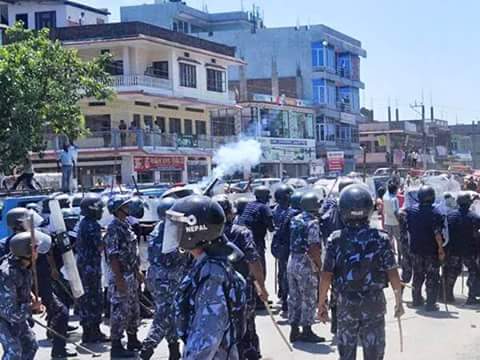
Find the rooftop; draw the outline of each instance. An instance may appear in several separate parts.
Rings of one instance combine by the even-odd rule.
[[[108,15],[112,14],[107,10],[109,9],[101,9],[93,7],[73,1],[64,0],[60,0],[54,1],[54,0],[51,2],[56,2],[75,7],[89,11],[98,13],[104,15]],[[26,1],[22,0],[24,1],[11,0],[2,0],[5,2],[10,4],[14,4],[24,2]]]
[[[160,27],[140,22],[123,22],[121,23],[112,23],[71,27],[56,28],[51,30],[51,35],[52,39],[57,39],[63,42],[78,42],[88,40],[101,40],[130,39],[134,37],[148,36],[165,40],[196,48],[231,57],[235,57],[235,48],[184,34],[180,32],[176,32]]]

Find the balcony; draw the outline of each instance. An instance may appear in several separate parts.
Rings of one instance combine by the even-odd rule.
[[[119,91],[126,90],[130,90],[134,88],[139,88],[144,87],[148,88],[164,90],[171,91],[173,88],[171,80],[162,78],[145,75],[120,75],[116,76],[113,76],[113,87]]]

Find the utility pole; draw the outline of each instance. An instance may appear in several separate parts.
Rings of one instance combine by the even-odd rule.
[[[423,142],[423,164],[424,170],[427,170],[428,166],[427,165],[427,138],[426,125],[425,110],[425,106],[423,102],[419,104],[415,101],[415,104],[411,105],[410,106],[411,109],[416,112],[416,113],[421,115],[422,132]],[[421,108],[421,113],[417,112],[417,108]]]

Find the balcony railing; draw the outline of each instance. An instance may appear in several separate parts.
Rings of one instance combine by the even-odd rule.
[[[172,85],[171,80],[145,75],[121,75],[117,76],[113,76],[113,85],[115,88],[124,87],[130,87],[143,86],[153,88],[172,90]]]

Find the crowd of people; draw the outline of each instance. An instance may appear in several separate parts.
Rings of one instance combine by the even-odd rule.
[[[477,304],[479,271],[477,238],[480,219],[469,210],[474,198],[471,192],[461,192],[454,203],[445,201],[442,208],[435,206],[435,191],[426,185],[407,193],[402,205],[398,198],[398,185],[392,180],[382,199],[385,232],[370,226],[370,217],[374,210],[374,202],[366,187],[351,180],[339,180],[339,198],[324,198],[313,190],[295,191],[286,185],[278,186],[273,195],[275,203],[271,205],[271,191],[262,185],[254,189],[255,201],[240,198],[233,202],[225,194],[212,197],[193,195],[180,198],[173,192],[161,200],[157,209],[160,221],[151,229],[138,224],[145,212],[141,197],[121,194],[112,196],[106,205],[113,219],[105,229],[100,225],[104,204],[97,195],[86,195],[80,202],[82,220],[68,226],[71,237],[53,226],[49,204],[54,200],[58,201],[68,221],[69,196],[60,195],[47,199],[42,205],[32,204],[8,211],[7,222],[13,234],[0,242],[0,339],[6,359],[33,359],[38,348],[31,326],[34,322],[31,312],[46,310],[53,358],[64,358],[77,355],[66,347],[72,308],[79,317],[83,344],[111,342],[110,357],[151,359],[161,340],[167,340],[170,359],[261,359],[261,340],[256,331],[256,312],[271,305],[265,283],[267,268],[267,232],[273,233],[270,250],[278,263],[278,299],[290,326],[289,341],[319,343],[326,341],[312,330],[318,317],[324,323],[331,321],[330,330],[336,337],[340,360],[355,359],[358,340],[362,345],[365,359],[383,359],[385,350],[385,321],[386,305],[384,290],[390,283],[395,295],[395,317],[403,316],[402,293],[412,279],[412,307],[426,306],[427,311],[437,311],[441,282],[448,301],[454,301],[453,286],[464,265],[468,268],[469,304]],[[68,278],[61,270],[66,260],[62,255],[73,248],[84,294],[75,300]],[[146,338],[141,340],[137,336],[142,310],[153,311],[153,321]],[[139,239],[148,237],[148,271],[142,272],[138,251]],[[100,326],[105,316],[110,319],[110,335],[104,334]],[[31,229],[30,220],[35,212],[42,220],[35,223],[42,235]],[[45,235],[54,240],[46,247]],[[424,282],[426,286],[426,299],[421,295]],[[102,257],[107,263],[106,269],[102,268]],[[444,281],[440,281],[440,266]]]

